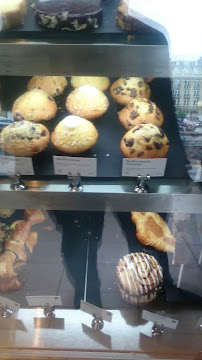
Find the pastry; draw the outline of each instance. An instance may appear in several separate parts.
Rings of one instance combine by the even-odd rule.
[[[73,76],[71,79],[71,84],[73,88],[77,88],[84,85],[91,85],[102,91],[106,91],[109,87],[110,85],[110,81],[108,77],[103,77],[85,76]]]
[[[62,30],[75,31],[87,29],[91,28],[94,29],[98,28],[102,23],[102,9],[100,6],[100,0],[81,0],[77,1],[73,0],[50,0],[46,1],[42,0],[39,0],[37,4],[34,5],[36,21],[42,26],[52,29],[58,29]]]
[[[97,118],[103,115],[107,111],[109,104],[108,100],[104,93],[91,85],[85,85],[78,88],[71,92],[67,98],[66,103],[66,107],[68,111],[72,114],[77,115],[83,117],[87,119],[92,119]]]
[[[3,218],[8,218],[12,216],[15,211],[16,210],[10,209],[0,209],[0,217]]]
[[[24,23],[24,20],[26,12],[26,0],[0,0],[0,11],[2,22],[2,30],[3,30],[20,25]]]
[[[121,0],[119,5],[117,9],[116,21],[118,26],[123,30],[129,31],[146,32],[154,32],[154,29],[141,21],[137,19],[132,16],[128,15],[128,4],[127,0]]]
[[[122,105],[126,105],[132,100],[136,98],[150,98],[151,92],[149,86],[149,85],[144,82],[143,78],[139,77],[130,77],[126,78],[120,78],[113,83],[110,89],[110,93],[113,99],[118,103]]]
[[[63,152],[71,154],[75,154],[84,152],[88,150],[93,146],[94,146],[97,140],[98,136],[97,130],[93,124],[89,121],[83,118],[76,116],[70,115],[61,121],[56,127],[51,135],[51,140],[54,147]]]
[[[61,95],[64,91],[67,86],[67,81],[65,77],[63,76],[35,76],[31,78],[27,86],[27,89],[30,90],[37,88],[42,90],[51,96],[54,97]]]
[[[165,252],[174,252],[175,248],[176,239],[172,234],[168,226],[159,214],[151,212],[132,212],[131,217],[136,226],[136,237],[142,244],[154,247],[158,250]]]
[[[32,225],[39,224],[45,220],[43,213],[39,210],[25,210],[25,220],[15,222],[15,225],[12,233],[12,237],[6,239],[4,247],[4,253],[0,257],[0,291],[4,292],[11,291],[19,289],[22,285],[24,281],[25,277],[25,273],[26,263],[29,258],[30,257],[37,242],[37,232],[30,232]]]
[[[133,100],[132,100],[128,105],[119,112],[118,116],[120,121],[124,127],[128,130],[132,129],[135,125],[138,125],[142,123],[150,123],[155,125],[162,126],[162,125],[164,121],[163,115],[162,113],[155,103],[154,104],[151,100],[144,98],[137,98]]]
[[[160,265],[156,259],[152,256],[142,252],[138,253],[133,253],[125,255],[122,259],[120,259],[116,268],[116,273],[118,280],[118,284],[119,290],[123,299],[132,304],[137,305],[142,305],[150,302],[155,299],[157,295],[157,291],[162,287],[163,275],[162,269]]]
[[[48,129],[44,125],[31,122],[23,120],[23,121],[14,122],[3,129],[0,135],[0,146],[2,150],[12,155],[17,156],[32,156],[37,154],[44,150],[47,146],[49,141],[50,135]]]
[[[151,82],[156,78],[152,77],[145,77],[147,78],[143,78],[146,83],[149,83]]]
[[[52,97],[42,90],[38,89],[34,89],[29,91],[28,91],[22,95],[14,102],[12,110],[13,115],[16,120],[30,120],[35,122],[46,121],[52,119],[55,115],[57,111],[57,105]]]
[[[148,159],[155,158],[165,158],[168,152],[169,148],[169,142],[167,137],[163,130],[159,127],[155,125],[151,124],[141,124],[135,126],[124,135],[121,141],[120,148],[124,156],[128,158]]]

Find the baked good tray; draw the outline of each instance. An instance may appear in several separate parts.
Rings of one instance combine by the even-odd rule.
[[[0,39],[18,39],[22,38],[27,40],[31,39],[40,40],[61,40],[67,42],[79,42],[79,43],[95,41],[104,43],[106,41],[117,41],[121,43],[129,43],[127,39],[128,33],[119,28],[116,24],[115,15],[116,17],[116,9],[120,2],[116,0],[103,0],[101,4],[103,11],[103,25],[96,29],[80,31],[76,32],[53,30],[42,27],[35,21],[34,10],[30,5],[37,2],[37,0],[27,0],[27,12],[24,23],[23,25],[0,32]],[[156,45],[168,45],[163,34],[153,29],[148,33],[136,32],[135,44]]]
[[[142,245],[137,239],[135,233],[135,226],[131,220],[130,213],[97,212],[59,211],[47,212],[45,222],[32,227],[30,231],[38,231],[38,241],[33,251],[31,258],[27,263],[27,272],[24,284],[17,291],[0,292],[0,296],[6,297],[21,304],[22,307],[29,307],[25,296],[60,296],[63,308],[79,308],[81,299],[100,307],[108,309],[118,309],[135,308],[122,299],[117,286],[116,267],[120,258],[131,252],[144,252],[154,256],[163,268],[163,287],[156,300],[144,306],[150,308],[154,307],[158,308],[167,302],[196,305],[201,305],[202,294],[201,275],[202,269],[198,263],[199,251],[202,246],[197,231],[193,214],[189,222],[180,225],[185,229],[183,233],[179,225],[176,237],[176,265],[172,262],[173,255],[158,251],[152,247]],[[10,218],[4,219],[0,218],[0,222],[10,225],[14,221],[24,219],[23,210],[17,210]],[[180,261],[185,263],[180,287],[176,288],[179,273]],[[173,216],[169,214],[160,214],[172,229]]]
[[[122,162],[123,156],[120,150],[120,141],[126,131],[120,123],[117,114],[122,107],[113,101],[108,90],[106,93],[110,103],[108,111],[101,117],[93,121],[98,131],[99,137],[97,143],[93,148],[86,152],[78,155],[82,157],[97,157],[97,176],[106,178],[121,177],[122,169]],[[162,111],[164,116],[164,123],[162,127],[170,141],[170,147],[167,159],[167,165],[165,174],[165,178],[171,179],[180,178],[188,178],[186,170],[186,159],[182,143],[179,135],[174,106],[172,98],[171,85],[170,79],[164,78],[159,78],[150,83],[151,91],[151,100],[155,102]],[[2,108],[3,111],[10,111],[14,102],[19,96],[25,92],[29,77],[2,77],[2,84],[3,89]],[[54,175],[53,160],[53,155],[69,156],[54,148],[50,142],[45,151],[33,157],[33,162],[35,175],[40,176],[45,176]],[[72,90],[70,83],[70,79],[68,79],[68,86],[63,95],[55,98],[59,109],[55,118],[49,121],[42,123],[52,132],[57,124],[66,116],[69,115],[65,107],[65,101],[67,96]],[[111,83],[117,79],[111,78]],[[1,150],[0,154],[4,154]],[[12,117],[10,114],[8,117]]]

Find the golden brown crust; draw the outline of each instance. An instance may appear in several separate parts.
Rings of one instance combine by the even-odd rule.
[[[151,93],[149,85],[144,82],[143,78],[139,77],[130,77],[126,78],[120,78],[113,83],[110,89],[110,93],[113,99],[118,103],[122,105],[127,105],[128,103],[136,98],[150,98],[151,94]]]
[[[37,243],[37,232],[30,232],[31,225],[42,223],[45,219],[43,213],[39,210],[25,210],[25,216],[26,220],[17,221],[13,223],[10,228],[14,230],[10,239],[8,238],[5,242],[5,249],[4,253],[0,257],[0,290],[4,292],[16,290],[21,287],[22,283],[23,283],[24,269],[27,261]]]
[[[38,88],[42,90],[48,94],[53,97],[56,97],[62,94],[67,86],[67,81],[65,77],[63,76],[35,76],[31,78],[27,86],[27,89],[30,90],[35,89],[33,88]]]
[[[91,85],[84,85],[78,88],[77,88],[71,92],[67,98],[66,103],[66,107],[69,112],[74,115],[80,116],[87,119],[93,119],[98,118],[104,114],[107,110],[109,106],[108,100],[104,93]]]
[[[151,212],[132,212],[131,217],[136,226],[136,234],[137,238],[141,243],[145,245],[152,246],[158,250],[165,252],[174,252],[175,248],[176,239],[172,234],[168,226],[159,214]]]
[[[7,2],[6,1],[1,3],[0,6],[0,11],[3,22],[2,30],[3,28],[3,30],[16,26],[23,24],[25,15],[26,13],[26,0],[13,0],[12,3],[12,8],[10,3],[8,8],[7,6]]]
[[[57,106],[53,98],[48,94],[42,90],[38,89],[33,89],[26,92],[16,99],[13,105],[12,110],[13,115],[16,120],[24,120],[38,122],[43,121],[47,121],[53,118],[56,114],[57,110]]]
[[[133,127],[142,123],[150,123],[161,127],[164,121],[164,118],[162,113],[155,103],[148,99],[144,98],[138,98],[133,100],[128,104],[128,105],[119,112],[118,116],[121,123],[125,128],[125,129],[129,130],[133,128]]]
[[[44,125],[31,122],[23,120],[24,121],[15,122],[5,127],[2,131],[0,135],[0,145],[3,151],[15,156],[33,156],[39,153],[44,150],[47,146],[50,138],[50,134],[48,130]]]
[[[163,130],[155,125],[151,124],[141,124],[135,126],[124,135],[121,141],[120,148],[124,156],[127,158],[150,159],[155,158],[166,158],[169,148],[169,142],[167,137]]]

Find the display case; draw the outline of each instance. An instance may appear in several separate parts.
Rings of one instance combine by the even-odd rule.
[[[79,15],[76,2],[58,0],[57,8],[49,9],[50,1],[16,1],[18,8],[12,16],[5,5],[0,5],[1,21],[0,44],[0,102],[1,106],[0,135],[0,357],[8,359],[51,358],[86,359],[201,359],[202,315],[202,191],[201,187],[202,83],[202,57],[185,59],[171,57],[169,40],[165,33],[134,13],[133,2],[109,0],[79,2],[80,9],[89,8]],[[61,4],[71,3],[70,8],[60,8]],[[15,26],[16,14],[22,25]],[[77,13],[71,12],[75,5]]]

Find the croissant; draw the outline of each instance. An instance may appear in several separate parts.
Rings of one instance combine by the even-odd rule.
[[[175,245],[176,239],[172,234],[168,226],[159,214],[151,212],[132,212],[131,217],[136,226],[136,234],[137,238],[142,244],[152,246],[158,250],[165,252],[175,252]]]
[[[5,241],[5,248],[4,252],[0,257],[0,290],[3,292],[14,290],[16,290],[21,287],[21,286],[24,281],[26,263],[33,251],[33,250],[37,243],[37,232],[30,232],[31,226],[35,224],[39,224],[45,220],[43,213],[39,210],[25,210],[24,215],[26,220],[20,220],[15,222],[10,226],[13,231],[12,236]]]

